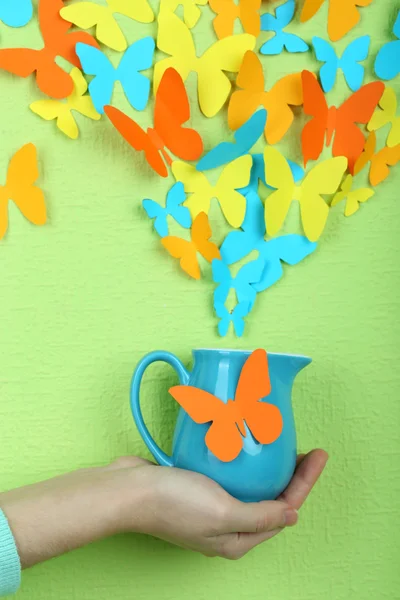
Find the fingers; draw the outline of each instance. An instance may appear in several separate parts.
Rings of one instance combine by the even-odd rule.
[[[295,509],[299,509],[303,504],[323,471],[328,459],[328,454],[323,450],[320,449],[312,451],[306,455],[299,461],[294,475],[290,483],[279,499],[287,503]]]
[[[287,526],[291,526],[296,524],[298,516],[296,510],[284,502],[274,501],[268,501],[256,503],[244,503],[234,500],[231,505],[230,509],[225,518],[225,523],[223,524],[222,533],[235,533],[239,532],[254,533],[263,533]]]
[[[273,530],[259,533],[235,533],[219,536],[218,541],[217,556],[231,560],[236,560],[241,558],[256,546],[272,538],[281,532],[281,527]]]

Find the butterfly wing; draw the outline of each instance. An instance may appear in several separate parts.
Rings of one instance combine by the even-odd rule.
[[[219,284],[214,292],[214,301],[219,303],[224,304],[226,300],[230,290],[232,286],[232,277],[230,271],[228,267],[223,261],[224,260],[214,259],[212,262],[212,273],[213,281]]]
[[[301,73],[286,75],[276,83],[270,91],[265,93],[264,107],[267,109],[268,115],[265,131],[265,135],[266,139],[269,144],[274,144],[280,141],[284,136],[293,122],[294,118],[294,114],[290,106],[300,106],[303,102],[303,91]]]
[[[329,207],[321,196],[324,194],[332,194],[336,193],[347,167],[347,159],[341,155],[340,157],[329,159],[318,164],[307,174],[301,186],[300,210],[303,227],[306,237],[312,242],[317,241],[322,233],[325,227],[329,212]]]
[[[369,131],[376,131],[388,124],[391,123],[391,130],[388,136],[387,145],[390,147],[396,146],[400,141],[400,117],[396,117],[397,109],[397,99],[395,91],[391,87],[386,87],[383,95],[379,103],[380,109],[382,110],[377,109],[372,116],[367,126]]]
[[[12,2],[2,0],[0,4],[0,20],[4,22],[7,26],[16,28],[25,26],[31,19],[33,14],[32,0],[22,0]]]
[[[386,44],[380,49],[376,58],[374,69],[377,76],[384,81],[388,81],[393,79],[400,73],[400,41],[394,41]]]
[[[230,314],[230,319],[233,324],[234,330],[237,337],[242,337],[244,332],[245,324],[244,318],[248,315],[252,307],[252,305],[248,302],[242,302],[237,304],[234,309],[231,315]]]
[[[235,399],[241,414],[251,432],[257,441],[262,444],[272,444],[280,435],[283,428],[283,419],[280,411],[276,406],[266,402],[261,401],[271,393],[271,386],[269,374],[267,353],[263,349],[258,349],[252,353],[245,363],[242,370],[236,390]]]
[[[351,42],[344,52],[340,61],[340,65],[344,74],[344,76],[349,87],[352,91],[356,91],[362,87],[365,70],[363,66],[359,64],[367,58],[371,39],[369,35],[365,35]]]
[[[336,42],[342,38],[352,29],[357,25],[360,20],[360,15],[357,7],[365,7],[372,3],[373,0],[331,0],[329,5],[328,24],[328,33],[331,40]]]
[[[232,0],[209,0],[209,5],[212,11],[217,14],[213,21],[213,26],[216,34],[219,39],[234,35],[234,22],[239,16],[239,6],[235,4]]]
[[[325,63],[321,68],[319,74],[323,90],[327,93],[333,89],[336,80],[338,65],[338,61],[335,50],[328,42],[319,37],[315,36],[312,40],[313,45],[317,60]]]
[[[214,195],[214,191],[206,176],[196,170],[194,166],[180,161],[174,161],[172,164],[172,171],[176,180],[183,183],[185,192],[189,193],[190,195],[184,204],[189,210],[194,219],[198,214],[202,212],[208,214],[210,207],[211,201]]]
[[[236,458],[240,453],[243,447],[243,441],[239,431],[234,421],[228,418],[224,416],[224,417],[213,422],[206,435],[205,441],[208,448],[221,462],[230,462]]]
[[[305,0],[300,17],[300,21],[303,23],[311,19],[318,11],[323,4],[324,0]]]
[[[150,138],[136,122],[116,108],[109,106],[105,106],[104,111],[116,129],[129,144],[136,150],[145,152],[146,159],[153,170],[163,177],[167,177],[168,172],[160,154],[152,142]]]
[[[245,302],[249,302],[252,307],[256,297],[256,290],[252,285],[259,282],[265,267],[265,261],[261,258],[259,258],[246,264],[240,269],[235,279],[234,285],[239,303]]]
[[[8,170],[6,187],[8,192],[8,196],[14,201],[25,217],[32,223],[36,225],[43,225],[46,221],[46,206],[43,191],[34,185],[39,176],[37,164],[37,155],[35,146],[32,144],[26,144],[19,150],[15,154],[10,161]]]
[[[156,94],[154,117],[155,129],[167,148],[175,155],[184,160],[195,160],[199,158],[203,151],[203,143],[200,134],[192,128],[186,128],[182,126],[190,119],[190,107],[188,98],[183,81],[179,73],[174,69],[170,68],[165,71]]]
[[[221,257],[218,247],[214,243],[210,241],[212,234],[211,228],[206,214],[202,212],[194,219],[192,226],[192,240],[198,252],[202,255],[204,259],[211,263],[215,259],[220,259]]]
[[[303,128],[301,139],[302,141],[302,151],[304,159],[304,165],[306,166],[309,160],[314,160],[318,159],[323,150],[329,112],[326,100],[322,90],[318,82],[311,72],[303,70],[302,75],[304,110],[305,114],[314,117]]]
[[[154,13],[148,1],[149,0],[136,0],[133,2],[130,0],[107,0],[113,12],[118,13],[137,21],[141,23],[150,23],[154,21]]]
[[[379,151],[376,155],[371,158],[371,165],[369,179],[372,186],[377,186],[389,176],[390,172],[389,166],[395,166],[400,160],[400,143],[396,146],[391,148],[385,147]]]
[[[354,168],[354,175],[356,175],[364,169],[366,165],[370,162],[375,153],[376,145],[376,134],[373,130],[369,135],[365,142],[363,151],[355,163]]]
[[[243,155],[248,153],[254,144],[258,141],[264,130],[267,118],[267,112],[263,109],[257,111],[246,123],[235,132],[234,137],[236,143],[227,142],[223,142],[219,144],[205,155],[201,159],[196,166],[197,171],[204,171],[218,167],[228,163]]]
[[[173,236],[166,236],[161,239],[161,243],[165,247],[169,254],[175,258],[179,258],[181,268],[191,277],[197,280],[200,280],[201,275],[196,253],[197,249],[194,243],[184,240],[181,238]]]
[[[236,81],[237,86],[242,89],[234,92],[230,99],[228,110],[228,122],[230,129],[235,130],[237,129],[254,114],[260,104],[263,104],[264,96],[264,77],[262,65],[257,55],[253,51],[248,51],[244,56]]]
[[[167,195],[166,204],[167,213],[172,216],[178,224],[185,228],[190,228],[192,223],[190,212],[186,207],[182,206],[182,203],[186,200],[186,196],[183,183],[177,182],[172,186]]]
[[[168,236],[168,227],[166,209],[162,207],[156,202],[150,199],[143,199],[142,204],[144,209],[150,219],[155,219],[154,224],[154,228],[161,238]]]
[[[63,134],[72,139],[77,139],[79,134],[78,128],[70,109],[67,105],[55,100],[40,100],[32,103],[30,106],[31,110],[45,120],[50,120],[57,119],[57,126]]]
[[[246,198],[237,190],[244,187],[249,183],[252,164],[252,159],[250,155],[246,155],[237,159],[225,167],[215,187],[215,193],[223,213],[227,221],[232,227],[237,228],[241,225],[244,219],[246,210]]]
[[[279,151],[272,147],[267,146],[264,151],[264,158],[266,178],[267,184],[275,190],[265,199],[265,219],[268,234],[272,236],[278,233],[282,226],[288,213],[293,197],[293,193],[295,185],[291,170],[286,160]]]
[[[77,43],[76,52],[80,60],[84,72],[89,75],[93,75],[94,77],[89,84],[89,92],[96,110],[100,114],[104,114],[104,106],[110,103],[112,96],[113,89],[116,79],[115,71],[108,57],[101,51],[86,44]]]
[[[348,167],[351,174],[353,175],[355,163],[361,154],[365,143],[364,135],[356,125],[356,123],[367,124],[370,120],[383,94],[385,88],[383,82],[373,82],[365,85],[356,92],[337,110],[335,136],[332,151],[334,157],[346,156],[348,160]]]
[[[159,50],[169,55],[169,58],[163,59],[157,62],[154,68],[154,90],[157,91],[164,73],[168,68],[173,67],[179,74],[184,82],[192,69],[196,68],[197,58],[194,44],[192,34],[183,21],[180,20],[175,14],[168,11],[161,11],[158,17],[158,25],[157,46]]]
[[[145,109],[148,102],[150,91],[150,79],[139,71],[147,70],[152,66],[155,47],[154,40],[148,36],[137,41],[130,45],[125,52],[116,71],[115,75],[121,83],[127,98],[132,107],[136,110],[141,111]]]

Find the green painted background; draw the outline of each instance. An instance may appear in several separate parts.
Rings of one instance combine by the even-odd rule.
[[[41,184],[46,192],[49,223],[41,228],[32,227],[10,204],[10,229],[0,246],[0,479],[2,489],[21,485],[84,466],[102,464],[124,453],[148,455],[128,412],[128,387],[134,365],[145,352],[161,347],[173,351],[188,363],[192,347],[256,348],[312,355],[314,362],[299,378],[293,395],[300,450],[323,446],[332,455],[325,476],[302,511],[298,525],[238,562],[206,559],[153,539],[134,535],[110,539],[26,572],[19,598],[33,600],[207,599],[291,600],[379,600],[400,598],[399,550],[399,403],[400,371],[399,277],[400,170],[395,171],[354,218],[344,219],[341,205],[333,210],[319,250],[301,266],[287,269],[284,280],[259,298],[243,339],[217,337],[211,305],[211,281],[192,282],[180,273],[174,261],[164,254],[139,204],[144,196],[162,200],[170,184],[149,172],[142,157],[135,156],[104,120],[95,124],[78,117],[84,135],[73,143],[28,110],[28,103],[41,96],[32,82],[0,74],[0,174],[2,179],[10,156],[24,143],[35,142],[40,156]],[[150,371],[143,388],[144,411],[152,431],[164,448],[169,449],[177,409],[165,390],[175,379],[170,370],[161,366]],[[354,33],[372,33],[372,57],[390,34],[398,2],[379,0],[363,12],[362,25]],[[317,65],[311,54],[263,59],[269,85],[286,73]],[[210,121],[201,116],[193,101],[193,120],[203,132],[207,148],[226,137],[225,114]],[[17,32],[0,25],[0,45],[40,45],[36,22]],[[313,34],[325,35],[326,5],[315,19],[300,29],[308,41]],[[201,51],[213,38],[208,7],[195,35]],[[298,135],[302,124],[300,117],[283,147],[291,158],[300,160]],[[155,25],[145,26],[120,19],[130,41],[155,30]],[[348,93],[340,73],[340,84],[329,99],[341,102]],[[126,102],[118,87],[114,102],[124,110]],[[195,76],[187,87],[195,100]],[[139,121],[149,123],[151,109]],[[336,45],[342,51],[350,37]],[[222,223],[214,206],[214,222]],[[369,61],[368,80],[373,75]]]

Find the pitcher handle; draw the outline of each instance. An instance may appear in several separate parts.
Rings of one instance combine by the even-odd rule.
[[[155,351],[144,356],[137,366],[131,381],[130,404],[133,417],[140,434],[149,450],[158,463],[163,466],[173,466],[172,458],[165,453],[161,449],[156,443],[145,425],[140,405],[140,389],[142,378],[147,367],[154,362],[165,362],[174,368],[178,375],[179,379],[181,385],[187,385],[189,378],[189,374],[179,359],[172,353],[165,351]]]

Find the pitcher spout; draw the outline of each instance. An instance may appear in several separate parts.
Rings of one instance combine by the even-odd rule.
[[[309,365],[312,361],[313,360],[309,357],[305,356],[293,356],[292,358],[294,373],[294,377],[296,377],[299,372]]]

